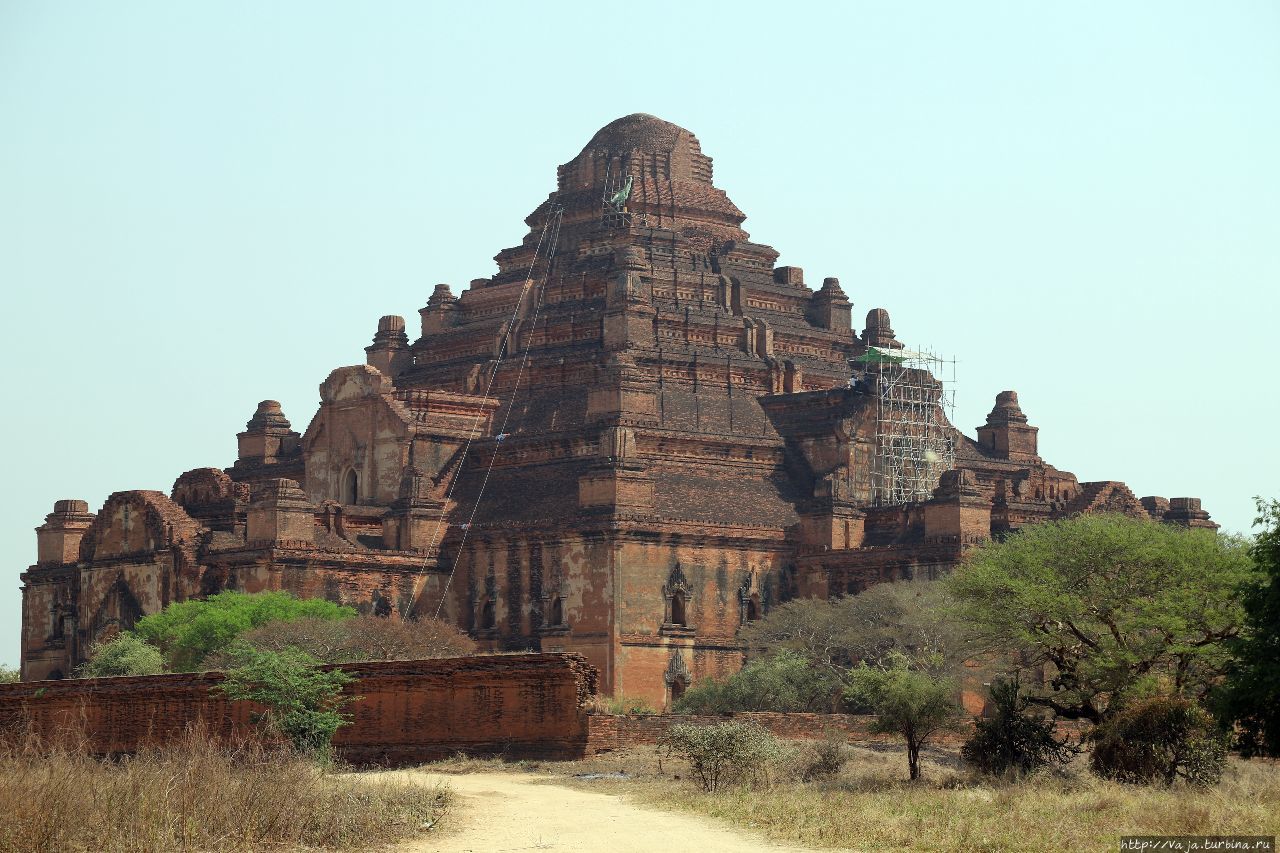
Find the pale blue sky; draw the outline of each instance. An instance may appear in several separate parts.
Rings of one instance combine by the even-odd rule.
[[[1196,495],[1225,527],[1248,530],[1254,494],[1280,495],[1274,367],[1280,254],[1280,4],[1273,2],[1122,2],[636,3],[19,2],[0,0],[0,275],[6,382],[7,487],[0,491],[0,662],[18,661],[19,573],[35,559],[34,529],[57,498],[86,498],[95,510],[114,489],[169,488],[180,471],[234,460],[235,438],[261,398],[278,398],[297,429],[305,429],[329,369],[361,361],[380,314],[415,315],[438,281],[459,286],[493,271],[492,255],[523,236],[523,218],[554,188],[555,166],[572,158],[600,125],[629,112],[650,112],[695,131],[715,163],[717,182],[748,215],[747,229],[816,281],[838,275],[860,318],[870,307],[887,307],[900,338],[959,358],[958,425],[972,433],[1000,389],[1017,389],[1048,461],[1085,479],[1125,479],[1137,494]]]

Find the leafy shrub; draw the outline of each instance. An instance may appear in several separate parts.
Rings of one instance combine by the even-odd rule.
[[[78,668],[77,675],[86,678],[150,675],[166,672],[165,661],[159,649],[134,634],[126,632],[105,643],[93,644],[89,660]]]
[[[781,756],[783,751],[777,739],[764,728],[756,724],[729,721],[713,725],[676,724],[670,727],[659,743],[660,752],[670,756],[677,756],[688,762],[692,773],[705,792],[713,792],[733,782],[767,779],[768,764]]]
[[[832,671],[814,666],[801,654],[785,649],[769,657],[751,661],[739,671],[723,680],[708,679],[693,686],[672,705],[674,713],[717,714],[747,711],[810,712],[830,712],[840,693],[842,683]]]
[[[1053,720],[1029,712],[1029,703],[1021,691],[1019,680],[1015,677],[993,681],[988,692],[994,709],[990,717],[976,719],[974,732],[962,748],[962,758],[983,772],[994,775],[1021,775],[1046,765],[1067,763],[1081,751],[1078,745],[1071,744],[1068,739],[1055,737]]]
[[[851,705],[867,708],[877,716],[871,731],[900,735],[906,741],[910,780],[920,779],[919,753],[922,746],[936,733],[953,727],[959,716],[960,709],[956,701],[956,687],[949,679],[939,678],[919,669],[904,654],[890,654],[884,666],[871,667],[864,663],[850,672],[850,683],[844,695]]]
[[[296,649],[268,653],[244,646],[240,651],[238,665],[230,669],[218,689],[231,699],[255,701],[267,708],[256,720],[270,731],[284,737],[297,752],[323,759],[329,756],[333,734],[350,720],[340,709],[354,699],[342,695],[343,687],[355,679],[343,671],[319,669],[315,658]]]
[[[292,648],[305,652],[323,663],[428,659],[471,654],[475,652],[475,643],[448,623],[428,617],[412,620],[367,615],[341,619],[309,617],[271,622],[245,632],[230,646],[207,657],[203,665],[208,668],[221,669],[231,665],[239,648],[244,645],[263,651],[281,651]]]
[[[1092,768],[1099,776],[1127,783],[1144,784],[1159,782],[1170,784],[1180,777],[1195,785],[1212,785],[1221,780],[1229,738],[1203,708],[1185,698],[1157,696],[1140,700],[1120,710],[1090,733],[1093,743]]]
[[[18,669],[8,666],[0,665],[0,683],[12,683],[20,681],[20,673]]]
[[[323,599],[299,599],[286,592],[267,592],[251,594],[227,590],[202,600],[191,600],[171,604],[161,612],[144,617],[134,626],[133,633],[160,649],[174,671],[193,671],[212,653],[225,649],[245,632],[271,622],[303,618],[348,619],[357,615],[353,608],[338,605]]]

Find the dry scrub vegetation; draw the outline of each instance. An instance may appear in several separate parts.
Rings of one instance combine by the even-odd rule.
[[[593,776],[574,784],[628,795],[636,801],[668,809],[705,814],[763,834],[776,841],[817,847],[867,850],[918,849],[936,851],[972,851],[1115,850],[1122,834],[1229,834],[1280,835],[1280,764],[1232,760],[1220,785],[1201,789],[1180,783],[1171,787],[1127,785],[1098,779],[1087,772],[1088,758],[1083,756],[1064,771],[1038,774],[1012,783],[969,775],[952,748],[928,749],[923,756],[924,782],[907,782],[903,747],[889,746],[846,747],[848,760],[837,776],[821,781],[800,782],[798,772],[775,774],[773,784],[731,787],[706,795],[688,778],[687,767],[664,760],[660,771],[651,749],[608,755],[568,765],[542,767],[571,776],[589,773]],[[793,756],[792,768],[808,767],[814,757]],[[811,751],[818,743],[795,748]]]
[[[49,746],[28,735],[0,745],[0,851],[171,851],[194,850],[242,851],[271,849],[366,849],[421,833],[434,824],[448,804],[448,789],[384,780],[348,779],[303,757],[248,742],[221,747],[203,732],[193,731],[178,743],[111,761],[97,759],[75,740]]]

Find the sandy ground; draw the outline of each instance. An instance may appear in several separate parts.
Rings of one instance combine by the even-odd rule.
[[[428,853],[502,853],[506,851],[570,851],[583,853],[752,853],[804,853],[802,848],[777,846],[704,817],[666,812],[632,804],[617,795],[584,791],[554,783],[554,777],[525,773],[432,774],[418,769],[386,774],[419,779],[428,785],[443,781],[455,792],[454,803],[439,827],[424,838],[393,849]]]

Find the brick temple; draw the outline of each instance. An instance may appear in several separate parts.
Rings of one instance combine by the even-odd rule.
[[[38,530],[38,561],[23,574],[22,674],[28,680],[68,676],[92,645],[172,602],[222,591],[279,589],[337,600],[390,618],[442,614],[492,649],[581,652],[599,671],[602,691],[644,697],[662,707],[697,679],[731,673],[741,665],[739,629],[791,597],[853,594],[878,581],[939,576],[976,542],[1045,520],[1104,510],[1191,526],[1216,527],[1194,498],[1137,497],[1120,481],[1082,482],[1038,456],[1037,435],[1012,390],[1002,392],[972,438],[946,420],[943,385],[896,336],[886,309],[872,308],[856,329],[852,302],[835,277],[811,287],[800,267],[775,267],[778,251],[749,239],[741,210],[713,182],[712,164],[692,132],[639,113],[607,124],[558,173],[556,191],[529,215],[525,241],[496,255],[497,272],[460,290],[438,284],[420,312],[420,334],[411,342],[401,316],[382,316],[362,364],[335,369],[320,386],[320,407],[300,434],[274,401],[262,401],[238,439],[238,458],[227,468],[197,468],[177,476],[171,491],[114,492],[95,514],[82,500],[60,500]]]

